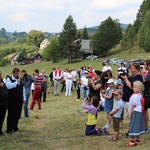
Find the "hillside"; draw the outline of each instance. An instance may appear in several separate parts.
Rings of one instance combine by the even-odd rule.
[[[93,34],[97,31],[98,27],[99,26],[94,26],[92,27],[87,27],[87,31],[89,35],[92,34]],[[125,30],[127,28],[128,24],[120,23],[120,28],[121,26],[122,30]],[[80,30],[82,30],[81,28]]]

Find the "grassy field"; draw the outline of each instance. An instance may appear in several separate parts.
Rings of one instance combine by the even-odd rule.
[[[42,110],[38,110],[36,104],[34,110],[29,112],[30,118],[25,120],[23,112],[19,124],[20,132],[15,133],[11,135],[7,135],[5,132],[5,136],[0,137],[0,150],[28,150],[26,149],[35,150],[99,150],[97,149],[104,150],[116,150],[120,149],[125,150],[129,148],[126,145],[129,139],[122,136],[122,133],[126,133],[128,126],[128,122],[126,118],[124,118],[124,124],[121,130],[120,139],[115,142],[108,142],[112,135],[106,135],[104,134],[100,136],[86,136],[84,135],[86,119],[87,118],[86,114],[78,114],[76,109],[81,109],[81,105],[82,101],[76,102],[76,92],[74,88],[72,96],[66,98],[64,93],[61,93],[60,96],[54,96],[50,91],[50,94],[47,94],[47,102],[42,103]],[[48,75],[55,66],[60,65],[61,69],[70,68],[73,66],[76,68],[80,68],[82,66],[87,65],[93,65],[94,69],[102,70],[101,61],[102,59],[99,60],[91,61],[83,61],[71,64],[67,64],[67,62],[54,63],[46,62],[39,64],[35,64],[19,66],[15,66],[20,68],[20,70],[25,69],[30,74],[32,74],[34,69],[38,68],[39,70],[46,69]],[[150,138],[150,134],[144,134],[142,137],[142,145],[136,147],[130,148],[132,150],[149,150],[150,148],[149,142]],[[128,51],[121,54],[116,55],[117,51],[112,51],[111,57],[126,58],[133,58],[138,57],[138,53],[134,54],[133,52],[129,55]],[[103,111],[98,114],[98,121],[97,126],[102,127],[106,124],[106,115]],[[6,74],[10,74],[14,66],[7,66],[0,69],[5,77]],[[144,59],[146,59],[150,56],[145,54],[140,53],[139,55]],[[115,77],[116,70],[116,66],[113,66],[113,73]],[[5,120],[3,129],[4,133],[6,129],[6,118]],[[110,133],[113,134],[112,124],[111,123]],[[31,97],[30,99],[29,105],[31,102]]]

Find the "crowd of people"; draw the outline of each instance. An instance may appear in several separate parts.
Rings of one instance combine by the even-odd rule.
[[[141,144],[140,135],[147,131],[148,131],[148,108],[150,108],[150,60],[145,60],[143,69],[141,68],[139,63],[133,63],[130,68],[126,68],[123,63],[120,63],[120,66],[117,70],[117,76],[113,78],[112,69],[107,61],[106,64],[102,69],[102,71],[94,69],[92,65],[87,66],[89,67],[84,66],[77,70],[73,67],[70,69],[66,68],[63,72],[60,68],[60,66],[55,67],[49,75],[50,80],[50,84],[48,90],[47,89],[48,76],[45,70],[41,70],[41,74],[38,69],[35,69],[33,75],[28,75],[25,69],[21,71],[21,78],[20,75],[20,71],[18,68],[14,68],[12,72],[12,76],[7,75],[5,79],[2,78],[2,72],[0,72],[0,135],[3,135],[2,128],[5,117],[7,110],[7,128],[6,133],[11,134],[19,130],[18,126],[18,122],[21,116],[22,106],[24,110],[24,114],[26,118],[29,118],[28,110],[33,110],[36,102],[37,102],[39,111],[41,108],[41,101],[46,102],[46,95],[50,93],[52,86],[53,88],[52,92],[55,96],[59,96],[60,92],[64,92],[64,96],[72,96],[73,89],[75,89],[77,93],[77,97],[76,101],[83,100],[82,107],[85,110],[78,110],[78,112],[86,112],[88,115],[85,134],[90,135],[94,134],[96,135],[100,135],[103,133],[109,134],[109,129],[111,121],[113,121],[114,135],[109,141],[115,141],[119,139],[119,133],[120,129],[123,125],[123,119],[124,111],[129,121],[129,126],[127,134],[131,138],[127,145],[130,146],[136,146],[137,144]],[[106,112],[106,124],[101,128],[96,128],[97,121],[97,117],[98,111],[102,111]],[[32,90],[32,101],[28,109],[28,107],[28,104],[31,90]]]

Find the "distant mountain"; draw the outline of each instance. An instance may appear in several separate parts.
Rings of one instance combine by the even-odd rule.
[[[87,27],[87,30],[88,34],[92,34],[96,32],[97,31],[99,26],[95,26],[91,27]],[[124,30],[127,28],[128,24],[126,24],[120,23],[120,27]],[[81,28],[81,30],[82,30],[82,29]]]

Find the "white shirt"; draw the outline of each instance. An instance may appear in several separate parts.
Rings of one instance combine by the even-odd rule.
[[[142,104],[141,103],[142,97],[141,93],[133,93],[130,98],[128,107],[128,111],[130,114],[131,107],[134,106],[135,106],[134,111],[142,112]]]
[[[67,72],[63,72],[63,80],[66,80]]]
[[[66,80],[72,80],[73,77],[72,73],[67,73],[66,76]]]
[[[76,81],[76,77],[77,73],[74,69],[74,71],[72,71],[73,79],[73,81]]]
[[[112,68],[109,66],[104,66],[102,70],[102,72],[104,72],[108,70],[112,71]]]
[[[126,72],[127,74],[127,69],[124,67],[120,67],[116,70],[118,71],[122,71],[121,70]]]
[[[84,76],[81,77],[81,82],[86,86],[88,86],[88,79]],[[85,87],[82,85],[81,83],[81,87]]]
[[[34,90],[34,83],[32,83],[31,86],[31,90]]]

